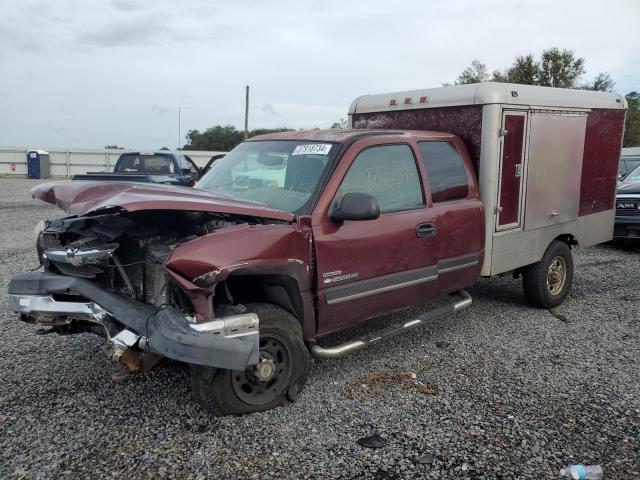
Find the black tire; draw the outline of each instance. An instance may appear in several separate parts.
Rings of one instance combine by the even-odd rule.
[[[553,241],[549,246],[540,261],[526,267],[523,273],[523,286],[525,297],[531,305],[544,308],[552,308],[561,304],[567,296],[571,287],[574,266],[570,248],[566,243],[559,241]],[[564,267],[564,275],[558,274],[560,264]],[[554,272],[550,271],[553,263],[555,267]],[[557,279],[563,275],[562,283]]]
[[[260,379],[256,367],[251,367],[243,372],[196,366],[192,366],[192,390],[196,399],[205,410],[217,416],[252,413],[271,409],[295,401],[307,378],[310,362],[310,355],[303,341],[301,325],[294,316],[282,308],[272,304],[257,303],[247,305],[247,310],[256,313],[260,320],[260,342],[261,360],[269,364],[267,371],[272,370],[274,375],[266,380]]]

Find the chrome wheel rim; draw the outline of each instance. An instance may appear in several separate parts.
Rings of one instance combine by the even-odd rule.
[[[555,256],[551,262],[548,269],[546,283],[547,289],[551,295],[558,295],[563,289],[566,283],[567,273],[566,263],[563,257],[559,256]]]

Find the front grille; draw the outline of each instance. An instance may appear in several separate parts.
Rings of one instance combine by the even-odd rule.
[[[44,233],[42,239],[43,237],[43,245],[45,250],[50,249],[62,249],[63,247],[57,234],[52,234]]]
[[[113,257],[106,259],[103,263],[78,266],[64,262],[49,260],[47,270],[53,270],[65,275],[85,278],[89,279],[97,285],[104,287],[118,294],[134,298],[138,300],[158,305],[168,303],[170,295],[163,267],[170,252],[170,248],[163,242],[154,241],[148,242],[123,238],[115,250]],[[91,238],[82,238],[69,241],[65,234],[61,235],[46,232],[43,236],[43,245],[45,250],[59,250],[76,249],[83,251],[94,249],[100,249],[114,245],[99,239]],[[130,283],[125,280],[125,275]],[[134,290],[133,295],[130,288]]]
[[[94,278],[100,274],[105,272],[104,270],[98,267],[93,265],[75,266],[67,263],[59,262],[51,262],[60,272],[66,275],[87,278]]]
[[[640,199],[616,199],[616,216],[640,216]]]

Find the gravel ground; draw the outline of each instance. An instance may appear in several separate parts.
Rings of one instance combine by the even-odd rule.
[[[605,246],[575,251],[576,273],[572,295],[559,310],[566,322],[546,311],[524,307],[520,282],[512,279],[481,280],[470,291],[475,300],[472,308],[338,361],[314,361],[308,382],[298,402],[288,407],[242,417],[211,418],[191,399],[188,367],[166,362],[153,371],[115,384],[109,376],[117,369],[103,354],[101,339],[90,335],[34,336],[35,327],[18,322],[6,309],[6,298],[0,294],[0,462],[0,478],[386,478],[553,478],[562,465],[577,462],[602,464],[608,479],[640,478],[640,348],[638,323],[640,248],[632,246]],[[32,228],[38,220],[60,214],[55,209],[30,199],[28,192],[34,181],[0,179],[0,290],[5,291],[10,275],[36,266],[31,240]],[[356,444],[374,429],[389,441],[387,447],[371,451]],[[408,317],[411,311],[382,320]]]

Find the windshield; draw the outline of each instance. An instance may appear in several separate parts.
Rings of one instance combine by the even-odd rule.
[[[640,182],[640,165],[639,165],[633,170],[624,178],[623,183],[630,182]]]
[[[225,156],[214,163],[211,168],[196,185],[197,188],[229,196],[243,200],[261,203],[275,209],[291,212],[299,211],[310,199],[315,191],[330,160],[338,150],[338,145],[329,143],[290,141],[252,141],[241,144]]]

